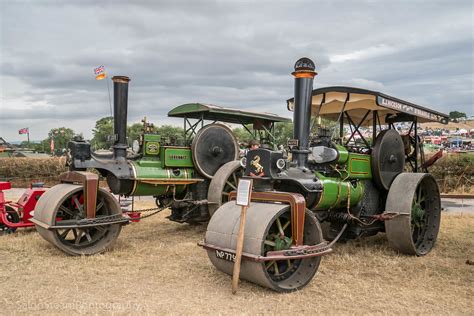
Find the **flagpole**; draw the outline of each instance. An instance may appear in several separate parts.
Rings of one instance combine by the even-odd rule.
[[[28,147],[30,147],[30,143],[29,130],[29,126],[27,129],[27,135]]]
[[[109,85],[109,81],[107,80],[107,76],[105,79],[106,79],[108,91],[108,97],[109,101],[110,113],[113,118],[112,106],[111,101],[110,89]]]
[[[96,80],[99,80],[106,79],[107,83],[108,95],[109,104],[110,114],[112,118],[113,116],[112,105],[111,101],[110,86],[109,82],[107,79],[107,74],[103,65],[100,66],[94,69],[94,71]]]

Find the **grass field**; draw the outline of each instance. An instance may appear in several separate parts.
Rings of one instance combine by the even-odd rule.
[[[383,235],[336,246],[334,253],[323,258],[319,271],[311,283],[301,291],[288,294],[279,294],[243,281],[236,296],[231,295],[231,278],[217,271],[210,263],[205,252],[195,244],[204,237],[205,226],[180,225],[167,220],[165,212],[124,228],[113,250],[103,254],[90,257],[68,257],[46,242],[33,230],[24,230],[11,235],[0,237],[0,273],[3,284],[0,291],[1,314],[41,312],[48,313],[101,313],[105,311],[118,313],[199,314],[230,314],[337,313],[363,314],[372,313],[472,314],[474,308],[473,297],[474,266],[466,264],[466,260],[474,260],[474,215],[443,215],[441,230],[436,247],[428,256],[419,258],[398,255],[390,249]],[[141,207],[151,206],[151,202],[141,202]]]

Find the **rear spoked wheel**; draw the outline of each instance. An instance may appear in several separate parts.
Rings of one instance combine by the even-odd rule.
[[[76,247],[77,248],[83,248],[95,243],[99,240],[106,234],[107,230],[105,227],[99,226],[86,228],[75,228],[59,229],[55,230],[58,239],[62,244]],[[74,194],[69,198],[61,205],[57,214],[57,220],[80,220],[86,218],[84,208],[83,192],[79,192]],[[109,215],[105,205],[104,197],[100,197],[96,209],[96,215],[98,218]]]
[[[273,289],[282,292],[287,292],[300,289],[307,285],[313,278],[319,267],[321,257],[311,257],[303,259],[292,259],[268,261],[261,264],[265,269],[265,273],[268,278]],[[269,251],[286,250],[293,246],[292,225],[291,212],[288,206],[284,211],[279,213],[268,223],[266,235],[263,248],[263,254],[267,255]],[[321,227],[313,214],[306,210],[304,233],[304,245],[313,245],[321,243],[323,240]]]
[[[36,227],[41,236],[52,243],[61,250],[71,255],[92,255],[106,250],[117,238],[121,230],[121,224],[106,225],[80,228],[69,228],[48,230],[38,225]],[[86,218],[84,204],[83,187],[75,185],[60,184],[47,191],[39,201],[35,213],[35,217],[43,222],[53,226],[62,221],[69,221],[74,222]],[[97,197],[96,208],[96,219],[109,218],[114,215],[121,214],[121,210],[117,200],[109,193],[103,189],[99,189]]]
[[[428,202],[425,190],[427,189],[423,185],[419,185],[417,188],[413,199],[411,213],[411,220],[412,238],[415,244],[421,239],[424,234],[427,227],[427,223],[426,219],[429,214],[426,212],[431,210],[427,208]]]
[[[291,220],[289,217],[289,212],[286,213],[277,218],[271,226],[264,242],[264,252],[284,250],[288,249],[293,245],[291,230]],[[297,269],[301,261],[301,260],[289,260],[279,260],[269,261],[265,263],[266,272],[273,281],[282,281],[291,276],[293,272]]]
[[[436,181],[430,174],[422,173],[401,173],[394,181],[387,197],[386,212],[393,212],[401,214],[391,220],[385,222],[386,231],[388,240],[391,246],[402,253],[420,256],[425,255],[434,247],[437,237],[439,231],[441,206],[439,190]]]

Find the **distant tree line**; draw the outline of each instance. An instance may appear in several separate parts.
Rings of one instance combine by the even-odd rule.
[[[109,149],[113,145],[113,141],[111,137],[113,134],[113,117],[105,117],[96,121],[95,127],[92,131],[93,133],[93,137],[90,142],[92,147],[94,150],[101,149]],[[163,137],[174,137],[183,135],[183,128],[169,125],[163,125],[161,126],[153,126],[153,133],[159,134]],[[143,123],[134,123],[134,124],[127,126],[127,137],[128,145],[131,146],[133,141],[138,138],[143,129]]]
[[[463,112],[456,111],[453,111],[449,112],[449,118],[454,121],[456,121],[461,118],[467,118],[467,115]]]
[[[67,148],[67,144],[72,139],[75,134],[71,128],[63,127],[52,128],[48,133],[48,137],[38,143],[34,143],[22,142],[21,146],[39,152],[43,152],[51,154],[51,144],[54,143],[54,154],[61,155]],[[94,150],[101,149],[109,149],[113,143],[112,137],[113,133],[113,117],[108,116],[97,120],[93,131],[93,137],[90,142]],[[286,123],[277,123],[274,130],[275,144],[279,145],[281,144],[286,145],[287,141],[293,137],[293,122]],[[153,132],[165,137],[183,138],[183,128],[169,125],[153,126]],[[253,133],[253,126],[251,124],[246,125],[247,129],[243,127],[234,128],[233,131],[239,142],[245,144],[249,142],[253,137],[249,131]],[[134,139],[138,139],[143,127],[143,123],[135,123],[127,127],[127,137],[130,147]],[[323,126],[330,129],[337,129],[337,123],[323,119],[317,122],[313,120],[311,124],[311,134],[316,135],[318,126]],[[450,111],[449,118],[455,121],[461,118],[467,118],[465,113],[457,111]]]
[[[34,151],[38,152],[42,152],[51,154],[53,150],[55,155],[61,155],[67,148],[67,143],[72,139],[75,134],[71,128],[63,127],[52,128],[48,133],[48,137],[38,143],[28,143],[27,141],[23,141],[20,146],[23,148],[27,148]]]

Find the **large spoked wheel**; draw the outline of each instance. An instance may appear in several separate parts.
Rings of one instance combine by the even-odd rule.
[[[437,237],[440,224],[441,206],[439,190],[436,182],[432,175],[425,173],[403,173],[396,177],[389,191],[386,204],[386,212],[393,212],[401,214],[393,219],[385,222],[387,237],[390,244],[393,248],[403,253],[407,254],[420,256],[425,255],[434,247]]]
[[[14,223],[18,223],[20,222],[20,218],[17,212],[11,207],[7,205],[5,207],[6,213],[6,219],[11,222]],[[0,222],[0,235],[8,234],[13,233],[15,232],[17,228],[15,228],[9,227],[4,224]]]
[[[211,218],[214,213],[221,205],[229,200],[229,192],[237,190],[238,183],[238,179],[242,177],[243,173],[243,169],[238,160],[234,160],[236,161],[231,161],[225,164],[217,171],[212,180],[209,186],[208,195],[208,199],[209,203],[208,206],[209,214]]]
[[[264,203],[252,203],[247,212],[243,252],[260,256],[264,256],[270,251],[287,249],[292,246],[291,223],[291,213],[289,205]],[[290,260],[281,260],[262,262],[258,262],[242,259],[240,278],[280,292],[288,292],[303,288],[311,281],[319,266],[321,257],[313,257],[308,259]],[[235,205],[235,202],[229,202],[222,205],[214,214],[208,226],[205,239],[206,243],[229,249],[235,249],[239,226],[241,207]],[[314,245],[323,241],[320,225],[312,213],[307,210],[305,218],[305,226],[304,245]],[[219,270],[231,275],[233,270],[233,262],[222,259],[215,250],[208,250],[208,255],[213,265]]]
[[[72,228],[48,230],[36,224],[36,229],[43,238],[51,243],[61,250],[70,255],[92,255],[105,251],[117,239],[121,229],[121,224],[112,224],[114,225],[98,226],[83,228]],[[83,186],[64,184],[59,184],[46,191],[38,202],[35,211],[35,218],[50,225],[54,225],[59,222],[65,220],[78,220],[86,218],[84,210]],[[100,188],[98,192],[96,208],[96,218],[120,214],[121,210],[117,200],[110,193]]]
[[[269,228],[264,243],[264,252],[265,254],[271,251],[276,251],[289,249],[292,244],[291,221],[290,212],[285,212],[276,218]],[[283,281],[292,276],[303,260],[273,260],[265,263],[265,269],[272,281],[276,282]]]

